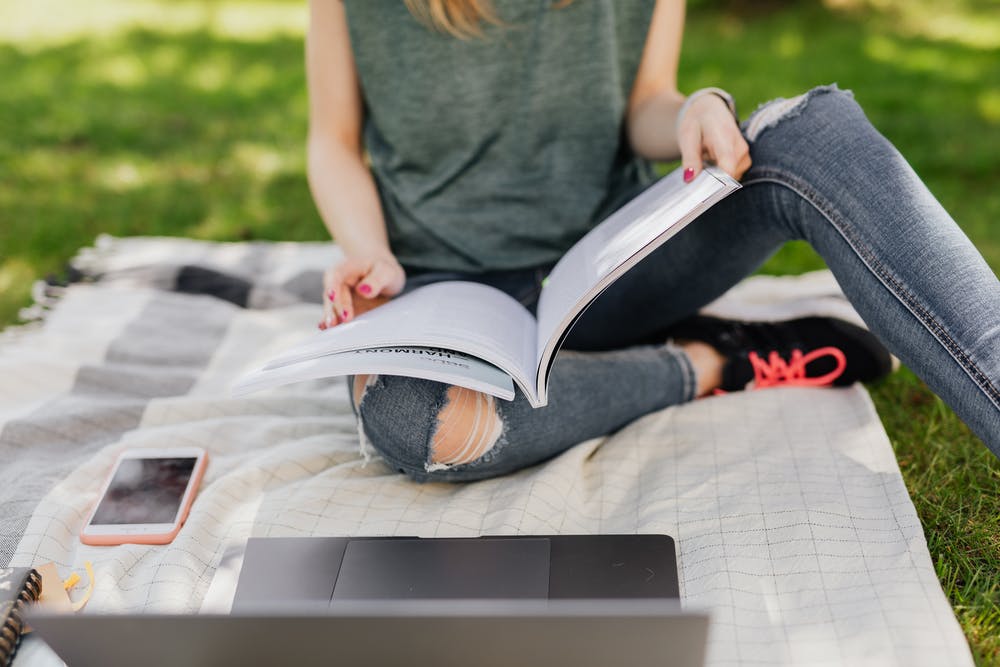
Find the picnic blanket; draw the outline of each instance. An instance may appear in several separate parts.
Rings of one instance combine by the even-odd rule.
[[[227,606],[234,562],[249,536],[368,535],[473,536],[483,534],[605,533],[666,533],[677,539],[683,605],[711,610],[709,665],[972,665],[967,644],[937,581],[917,516],[905,489],[889,442],[864,388],[830,389],[786,388],[713,397],[650,414],[610,436],[582,442],[551,461],[504,478],[468,484],[417,484],[395,473],[361,446],[343,379],[307,382],[236,400],[227,393],[232,381],[316,327],[320,271],[336,257],[330,244],[249,243],[219,244],[160,238],[101,239],[74,260],[80,281],[66,286],[40,286],[30,313],[38,322],[6,331],[0,344],[0,567],[55,562],[67,573],[93,561],[97,583],[88,612],[193,612]],[[206,447],[212,460],[186,526],[170,546],[86,547],[76,535],[116,454],[125,447],[192,446]],[[778,297],[791,308],[802,299],[853,316],[829,273],[793,278],[753,278],[713,307],[748,312]]]

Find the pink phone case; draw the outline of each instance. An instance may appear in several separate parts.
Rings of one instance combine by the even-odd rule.
[[[181,509],[177,523],[171,531],[165,533],[134,535],[125,534],[89,535],[85,534],[86,524],[80,535],[81,543],[93,546],[111,546],[123,544],[148,544],[153,545],[168,544],[175,538],[188,516],[191,506],[199,488],[208,462],[207,452],[200,460],[193,471],[189,487],[191,491]],[[102,498],[98,498],[97,502],[91,510],[91,516]]]

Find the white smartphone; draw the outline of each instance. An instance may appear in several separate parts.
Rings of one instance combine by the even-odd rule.
[[[127,543],[150,544],[166,544],[173,540],[187,516],[207,465],[207,453],[201,448],[156,448],[152,449],[130,449],[121,453],[81,534],[81,542],[91,545],[114,545]]]

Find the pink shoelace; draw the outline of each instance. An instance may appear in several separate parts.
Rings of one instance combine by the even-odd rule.
[[[797,349],[793,350],[788,363],[775,351],[771,351],[766,361],[756,353],[751,351],[748,357],[754,372],[753,387],[759,389],[782,385],[795,386],[826,386],[832,384],[846,369],[846,355],[837,347],[830,346],[816,349],[806,354]],[[805,370],[809,363],[825,356],[832,356],[837,362],[836,368],[820,377],[808,377]]]
[[[846,369],[847,362],[845,353],[837,347],[829,346],[816,349],[806,354],[797,349],[792,351],[789,361],[785,361],[777,351],[771,351],[766,360],[752,350],[748,355],[754,374],[754,378],[747,388],[760,389],[781,386],[827,386],[833,383]],[[821,376],[815,377],[807,377],[806,368],[810,363],[825,356],[832,356],[836,361],[837,365],[835,369]],[[728,393],[717,388],[714,393],[719,394]]]

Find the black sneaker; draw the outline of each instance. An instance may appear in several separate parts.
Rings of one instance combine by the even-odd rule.
[[[727,359],[723,370],[722,391],[763,388],[781,385],[812,386],[846,386],[858,381],[867,382],[887,375],[892,370],[892,360],[888,351],[871,332],[845,321],[829,317],[811,317],[775,322],[744,322],[699,315],[677,322],[667,333],[673,339],[705,342]]]

